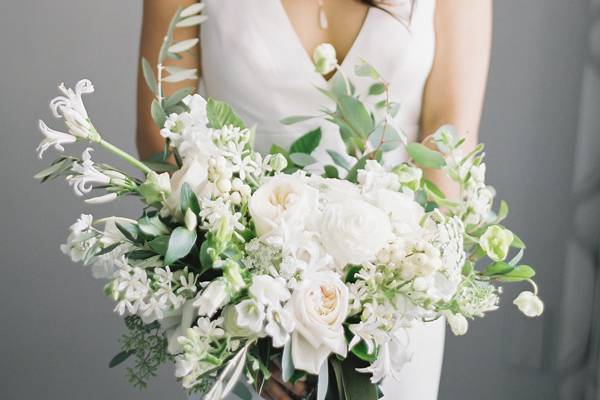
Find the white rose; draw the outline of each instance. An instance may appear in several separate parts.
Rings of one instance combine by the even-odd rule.
[[[443,313],[454,335],[459,336],[466,334],[468,330],[468,322],[466,318],[461,314],[455,314],[449,311],[444,311]]]
[[[544,305],[540,298],[533,293],[529,291],[521,292],[513,302],[519,309],[523,314],[529,317],[538,317],[543,313],[544,309]]]
[[[424,214],[424,210],[421,205],[417,203],[411,195],[386,189],[379,189],[373,197],[375,205],[382,210],[389,216],[391,224],[396,234],[403,237],[411,237],[421,232],[420,221]]]
[[[276,228],[284,228],[302,231],[308,218],[317,211],[318,203],[318,191],[305,183],[300,177],[281,174],[274,177],[255,191],[249,202],[249,211],[255,225],[256,231],[259,236],[267,236]]]
[[[360,264],[375,259],[376,254],[385,246],[392,235],[392,230],[388,216],[381,210],[364,201],[351,199],[337,203],[330,203],[324,211],[320,229],[321,237],[327,252],[333,256],[339,266],[344,266],[349,263]]]
[[[227,285],[221,280],[214,280],[195,298],[193,305],[198,308],[198,315],[211,317],[223,306],[229,301],[229,295],[227,289]]]
[[[181,216],[180,201],[181,189],[185,182],[199,198],[205,195],[210,191],[210,184],[208,180],[208,166],[206,162],[194,157],[185,159],[181,169],[172,174],[171,181],[171,194],[167,199],[165,204],[172,213],[177,216]]]
[[[315,64],[315,69],[319,74],[325,75],[333,71],[336,67],[337,63],[336,50],[331,44],[327,43],[323,43],[316,47],[313,53],[313,60]]]
[[[350,198],[355,199],[361,199],[361,194],[358,186],[346,180],[339,179],[323,178],[317,175],[313,175],[309,178],[311,184],[319,190],[321,197],[330,202],[339,202]]]
[[[318,374],[322,365],[326,360],[331,352],[338,354],[344,358],[347,353],[347,346],[344,334],[343,323],[348,315],[348,289],[335,273],[326,271],[314,273],[307,277],[294,292],[291,300],[287,306],[295,321],[296,328],[292,336],[292,357],[295,368],[307,371],[312,374]]]

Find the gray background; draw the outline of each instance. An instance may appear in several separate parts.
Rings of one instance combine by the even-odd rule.
[[[512,206],[508,223],[529,245],[526,261],[537,267],[547,310],[542,319],[526,320],[509,304],[518,289],[507,290],[502,310],[472,325],[467,338],[448,338],[440,399],[594,399],[593,375],[597,376],[598,348],[590,338],[599,336],[591,321],[598,257],[599,200],[598,195],[600,100],[599,64],[600,50],[599,0],[581,0],[502,0],[495,3],[495,34],[490,81],[481,134],[488,147],[489,180]],[[83,77],[92,79],[98,91],[86,102],[98,129],[110,140],[133,152],[136,67],[141,1],[21,0],[0,2],[0,222],[0,283],[0,399],[180,399],[184,397],[168,366],[145,393],[130,388],[121,369],[109,370],[106,365],[116,350],[123,323],[112,312],[112,303],[101,295],[101,283],[93,280],[86,268],[71,264],[57,249],[65,238],[68,225],[83,211],[101,215],[136,216],[135,202],[97,208],[85,206],[62,184],[39,185],[31,177],[46,164],[36,159],[33,151],[41,136],[35,129],[37,117],[50,118],[46,103],[55,93],[55,84],[64,80],[70,84]]]

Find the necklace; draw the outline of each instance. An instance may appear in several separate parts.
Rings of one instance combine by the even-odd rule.
[[[319,24],[321,28],[321,29],[326,30],[328,29],[328,21],[326,13],[324,7],[324,0],[318,0],[319,14]]]

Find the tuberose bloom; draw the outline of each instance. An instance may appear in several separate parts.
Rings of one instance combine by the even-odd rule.
[[[513,302],[519,309],[523,314],[529,317],[538,317],[543,313],[544,309],[544,305],[540,298],[532,292],[528,291],[523,291],[525,292],[520,293],[517,297]]]

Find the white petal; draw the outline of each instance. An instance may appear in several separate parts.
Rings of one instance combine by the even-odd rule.
[[[190,39],[181,41],[176,43],[169,47],[169,52],[174,53],[178,53],[183,52],[192,48],[198,44],[199,40],[198,38],[193,38],[195,39]]]
[[[192,16],[197,14],[204,9],[204,4],[200,2],[193,4],[184,9],[180,14],[180,17],[184,18]]]

